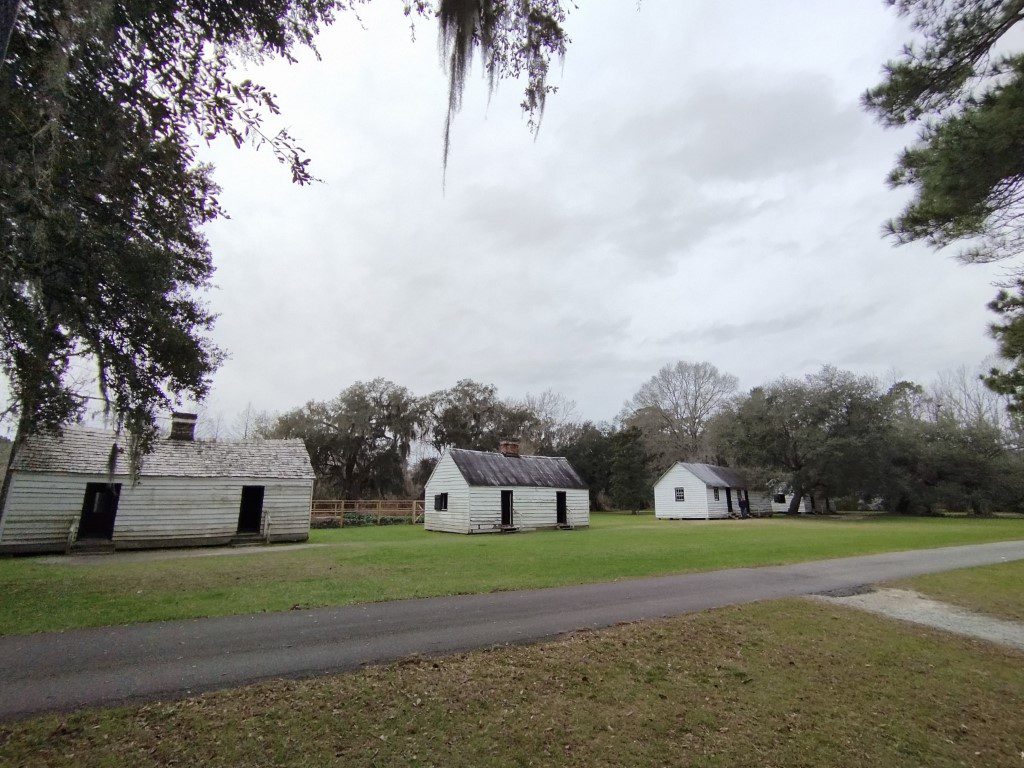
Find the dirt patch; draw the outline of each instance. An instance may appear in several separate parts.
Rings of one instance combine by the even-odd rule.
[[[828,594],[814,595],[813,599],[854,608],[967,636],[982,639],[1024,651],[1024,623],[999,619],[928,598],[912,590],[885,588],[869,591],[861,591],[850,594]]]

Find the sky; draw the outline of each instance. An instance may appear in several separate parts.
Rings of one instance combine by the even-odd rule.
[[[909,36],[907,26],[881,0],[751,3],[591,0],[570,14],[567,26],[572,41],[535,138],[520,110],[521,84],[505,81],[491,97],[477,65],[455,123],[445,185],[441,157],[447,81],[438,58],[435,24],[420,19],[413,36],[398,2],[378,2],[324,31],[318,42],[321,59],[304,54],[296,65],[273,62],[239,71],[276,91],[283,115],[269,126],[287,127],[301,142],[321,183],[298,188],[271,155],[217,142],[200,153],[214,164],[229,217],[207,227],[217,270],[209,301],[220,315],[212,338],[231,355],[216,376],[208,410],[230,415],[247,406],[275,412],[334,395],[355,381],[385,376],[423,395],[467,377],[497,385],[505,397],[554,389],[575,400],[583,418],[610,419],[653,372],[676,360],[710,361],[748,387],[782,376],[801,376],[829,363],[861,373],[929,381],[942,370],[977,365],[994,351],[986,306],[1007,266],[964,266],[919,244],[896,248],[881,236],[882,223],[900,210],[908,194],[886,188],[885,175],[914,132],[882,129],[858,102]]]

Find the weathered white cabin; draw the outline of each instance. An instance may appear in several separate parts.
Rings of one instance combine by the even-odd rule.
[[[40,434],[28,438],[17,451],[8,498],[0,518],[0,552],[41,552],[80,549],[127,549],[228,544],[234,540],[301,541],[308,539],[314,474],[302,440],[193,441],[194,415],[176,413],[170,439],[160,440],[153,451],[143,458],[139,480],[132,485],[123,440],[109,431],[69,428],[62,435]]]
[[[771,509],[774,514],[783,514],[788,513],[789,507],[793,497],[792,490],[784,491],[780,490],[772,495],[771,502]],[[810,510],[807,496],[803,496],[798,509],[798,514],[810,514]]]
[[[739,503],[741,499],[749,501],[751,515],[768,513],[768,499],[761,494],[749,492],[747,481],[739,471],[731,468],[699,463],[677,462],[664,473],[654,486],[655,514],[658,519],[721,519],[740,512]]]
[[[475,533],[552,528],[575,528],[589,525],[589,493],[586,485],[568,461],[563,457],[519,456],[518,444],[504,440],[498,453],[455,449],[447,450],[438,462],[425,487],[425,530],[459,533]]]

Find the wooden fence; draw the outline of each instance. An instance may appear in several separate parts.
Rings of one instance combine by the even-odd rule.
[[[345,514],[368,516],[373,516],[375,523],[379,524],[381,517],[409,517],[411,525],[423,521],[425,501],[421,500],[406,500],[384,499],[382,500],[313,500],[312,505],[312,524],[336,521],[339,527],[343,526]]]

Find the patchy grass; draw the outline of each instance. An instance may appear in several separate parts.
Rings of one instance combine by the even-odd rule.
[[[1024,621],[1024,560],[1014,562],[952,571],[927,575],[898,582],[894,585],[910,588],[933,598],[979,612],[1013,620]]]
[[[545,587],[732,567],[767,565],[880,552],[1024,538],[1024,519],[947,519],[874,516],[855,519],[777,519],[734,521],[659,521],[649,517],[594,515],[590,530],[537,532],[528,534],[464,536],[427,532],[418,526],[393,526],[313,531],[312,540],[329,546],[261,554],[169,559],[141,562],[104,558],[82,565],[55,564],[32,558],[0,559],[0,633],[9,634],[79,627],[254,612],[439,595]]]
[[[0,764],[26,766],[326,766],[667,766],[1010,766],[1020,768],[1024,739],[1019,716],[1024,703],[1024,654],[800,599],[712,611],[675,619],[581,633],[544,645],[502,648],[435,660],[414,660],[350,674],[300,681],[274,681],[175,702],[45,717],[0,727]]]

